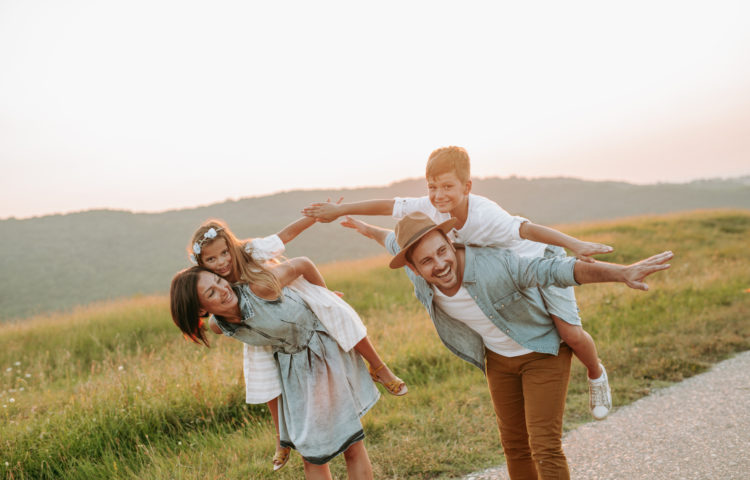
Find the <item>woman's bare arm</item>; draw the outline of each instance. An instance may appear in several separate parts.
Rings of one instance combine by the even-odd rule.
[[[282,287],[286,286],[302,275],[310,283],[326,288],[325,280],[313,262],[308,257],[296,257],[269,268],[269,270],[278,280]]]

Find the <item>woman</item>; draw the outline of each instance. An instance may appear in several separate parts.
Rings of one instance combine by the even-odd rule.
[[[276,281],[231,286],[225,279],[198,266],[179,272],[172,281],[170,297],[173,320],[183,333],[197,343],[208,345],[202,319],[210,313],[217,318],[211,329],[251,345],[270,345],[275,351],[275,357],[280,371],[282,390],[278,409],[281,444],[298,450],[303,458],[306,479],[331,479],[327,463],[340,453],[344,453],[349,479],[372,479],[372,468],[363,441],[364,435],[360,419],[378,400],[379,394],[361,357],[355,351],[343,352],[301,297],[285,286],[301,275],[312,284],[324,284],[320,273],[310,260],[300,257],[266,269]]]

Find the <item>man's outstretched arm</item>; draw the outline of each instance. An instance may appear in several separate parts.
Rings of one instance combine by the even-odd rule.
[[[382,246],[386,247],[386,239],[388,235],[392,230],[368,224],[362,221],[349,216],[345,216],[341,223],[342,226],[353,229],[365,237],[370,238],[378,242]]]
[[[644,290],[648,290],[648,285],[642,281],[648,276],[656,272],[668,269],[670,265],[665,263],[674,257],[672,251],[666,251],[661,253],[627,266],[602,262],[589,263],[578,261],[575,263],[574,272],[575,279],[579,284],[590,283],[613,282],[621,282],[634,289]]]

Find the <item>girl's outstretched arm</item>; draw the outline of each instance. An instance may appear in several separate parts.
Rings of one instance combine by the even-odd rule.
[[[286,286],[301,275],[304,279],[313,284],[326,288],[325,280],[313,262],[308,257],[295,257],[279,264],[269,267],[269,271],[277,278],[282,288]]]
[[[316,222],[315,218],[307,217],[303,217],[288,225],[278,232],[277,234],[281,240],[285,245],[287,244],[302,232],[311,226]]]
[[[314,224],[318,220],[314,217],[305,216],[288,225],[281,230],[277,234],[283,243],[286,245],[302,232]],[[331,205],[339,205],[343,200],[342,196],[335,204],[331,202]],[[328,198],[326,202],[330,203],[330,198]]]

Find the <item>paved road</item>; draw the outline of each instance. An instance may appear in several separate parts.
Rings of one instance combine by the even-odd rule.
[[[709,371],[652,394],[614,412],[604,421],[587,424],[565,435],[563,442],[573,479],[597,480],[610,479],[635,480],[639,479],[658,480],[750,480],[750,352],[746,352],[716,365]],[[507,470],[502,466],[465,476],[463,480],[493,480],[508,479]]]

